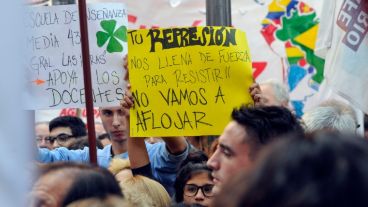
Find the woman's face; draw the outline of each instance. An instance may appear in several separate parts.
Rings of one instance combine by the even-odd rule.
[[[189,205],[194,204],[198,204],[204,206],[210,206],[212,201],[213,196],[212,189],[214,184],[209,176],[208,172],[200,172],[195,174],[189,179],[184,187],[184,193],[183,197],[184,203]]]

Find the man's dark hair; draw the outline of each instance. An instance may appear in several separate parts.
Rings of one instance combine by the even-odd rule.
[[[272,144],[253,171],[249,175],[245,174],[240,175],[235,179],[225,185],[222,192],[214,203],[218,206],[225,204],[230,207],[239,207],[243,206],[252,207],[264,207],[268,206],[279,207],[311,206],[315,207],[332,206],[340,207],[361,206],[368,206],[368,145],[367,141],[354,135],[344,135],[333,132],[319,132],[309,136],[305,139],[284,139]]]
[[[364,130],[367,131],[368,129],[368,116],[366,113],[364,116]]]
[[[69,127],[71,130],[73,136],[77,138],[79,137],[86,136],[87,134],[86,126],[84,122],[79,117],[71,116],[59,116],[61,117],[57,117],[50,121],[49,126],[49,130],[50,132],[54,129],[58,127]]]
[[[304,132],[302,127],[296,117],[293,115],[289,109],[282,107],[275,106],[259,107],[249,107],[243,106],[238,109],[234,109],[232,113],[232,119],[244,127],[246,131],[251,139],[243,141],[251,145],[251,150],[250,155],[251,159],[257,153],[259,148],[263,145],[265,145],[274,140],[285,135],[292,134],[296,134],[302,136]]]

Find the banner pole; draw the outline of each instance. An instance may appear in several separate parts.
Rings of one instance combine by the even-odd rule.
[[[232,26],[231,24],[232,19],[231,18],[231,0],[206,0],[206,22],[207,26]]]
[[[92,89],[91,74],[89,45],[88,34],[87,15],[86,8],[86,4],[85,0],[78,0],[79,16],[81,39],[82,58],[83,64],[84,83],[85,91],[87,121],[88,131],[89,151],[90,163],[97,165],[96,142],[94,115]]]

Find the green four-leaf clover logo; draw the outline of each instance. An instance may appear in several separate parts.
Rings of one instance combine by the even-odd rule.
[[[104,31],[98,31],[96,34],[98,47],[102,47],[108,40],[107,51],[107,52],[111,53],[116,52],[121,52],[123,51],[123,47],[119,41],[118,40],[118,39],[125,42],[127,41],[127,30],[126,26],[121,26],[116,30],[115,31],[116,24],[116,20],[104,20],[99,23]]]

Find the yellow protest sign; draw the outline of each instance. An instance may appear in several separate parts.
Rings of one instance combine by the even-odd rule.
[[[221,134],[224,128],[231,118],[232,108],[253,102],[248,91],[249,86],[253,83],[251,60],[245,32],[229,27],[188,27],[184,28],[178,28],[139,30],[132,30],[128,31],[129,65],[129,73],[132,93],[135,100],[135,106],[130,112],[130,134],[135,137],[217,135]]]

